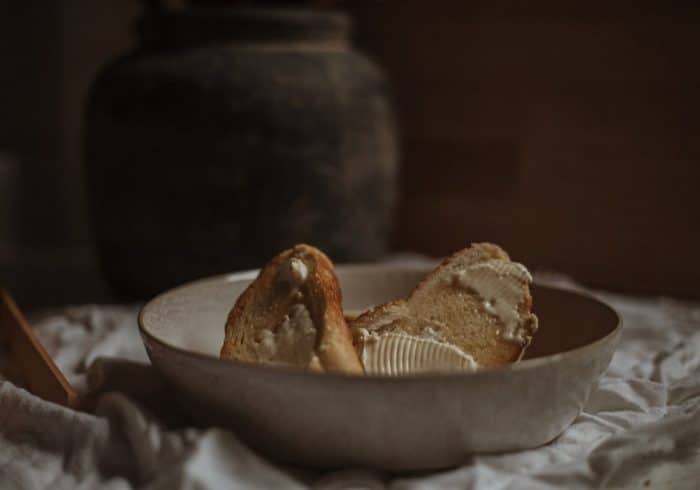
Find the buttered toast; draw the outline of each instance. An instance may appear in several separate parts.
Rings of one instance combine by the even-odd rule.
[[[225,339],[221,351],[221,359],[293,366],[314,371],[362,374],[363,369],[352,343],[351,335],[342,311],[342,295],[332,263],[324,253],[312,246],[301,244],[277,254],[261,271],[258,276],[237,300],[229,315],[225,328]]]
[[[477,243],[450,256],[422,280],[408,297],[375,307],[351,321],[350,326],[357,351],[367,374],[397,375],[431,371],[468,371],[480,368],[499,366],[519,360],[523,354],[538,326],[537,317],[531,312],[532,300],[529,287],[532,278],[523,265],[511,261],[504,249],[489,243]]]

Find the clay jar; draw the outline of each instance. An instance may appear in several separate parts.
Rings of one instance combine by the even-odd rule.
[[[176,11],[150,10],[139,23],[139,47],[103,69],[92,88],[85,125],[85,159],[94,226],[103,269],[109,282],[122,298],[145,298],[183,282],[208,275],[258,267],[282,249],[300,242],[314,244],[338,262],[371,260],[385,254],[396,187],[396,138],[385,78],[377,66],[350,48],[348,41],[349,19],[341,13],[290,8],[193,7]]]

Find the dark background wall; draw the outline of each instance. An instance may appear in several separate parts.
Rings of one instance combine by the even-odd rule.
[[[132,25],[141,9],[138,0],[0,0],[0,170],[7,179],[11,174],[12,195],[0,193],[0,221],[0,261],[0,282],[10,288],[23,306],[107,300],[109,296],[96,268],[96,260],[89,228],[81,161],[81,141],[83,106],[89,85],[99,68],[112,57],[129,49],[133,42]]]
[[[457,2],[395,2],[361,2],[356,6],[358,43],[382,61],[394,79],[403,128],[404,196],[401,207],[397,245],[441,255],[471,240],[492,240],[504,244],[511,253],[529,264],[565,271],[591,284],[617,288],[700,294],[700,100],[700,9],[697,2]]]
[[[700,206],[698,196],[700,185],[700,9],[695,2],[642,3],[534,2],[391,1],[352,1],[357,45],[383,64],[393,80],[402,131],[402,193],[393,248],[442,255],[473,240],[501,242],[516,258],[534,267],[564,271],[587,283],[617,289],[700,296]],[[103,290],[95,274],[80,163],[80,124],[86,88],[101,64],[133,43],[130,29],[140,9],[136,0],[65,0],[58,2],[0,0],[0,154],[0,162],[13,160],[19,190],[13,208],[20,233],[0,247],[0,272],[28,301],[42,293],[52,301],[88,301]],[[68,278],[71,288],[57,287]]]

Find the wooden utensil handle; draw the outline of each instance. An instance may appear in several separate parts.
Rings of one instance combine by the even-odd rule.
[[[40,398],[72,408],[78,408],[80,404],[78,395],[37,339],[27,321],[8,292],[0,289],[0,340],[5,346],[13,373],[19,375],[26,389]]]

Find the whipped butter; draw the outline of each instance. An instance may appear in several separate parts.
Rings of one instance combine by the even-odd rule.
[[[307,308],[302,304],[294,304],[291,309],[289,315],[285,315],[281,323],[276,326],[274,330],[264,329],[259,331],[257,341],[254,345],[256,357],[261,362],[278,364],[307,365],[313,356],[317,333]]]
[[[505,340],[523,345],[526,341],[527,328],[518,310],[518,305],[525,300],[526,290],[524,286],[532,282],[532,276],[522,264],[497,259],[493,259],[473,264],[463,270],[453,272],[451,279],[452,283],[460,287],[473,291],[481,298],[484,309],[501,320],[503,327],[499,335]]]
[[[304,261],[298,258],[294,257],[288,260],[280,269],[280,279],[290,284],[293,288],[301,286],[308,278],[308,268]]]
[[[474,359],[456,346],[439,341],[433,338],[415,336],[403,333],[394,332],[379,334],[369,332],[361,328],[359,339],[359,354],[366,374],[391,376],[431,372],[471,372],[477,369],[478,365]]]

